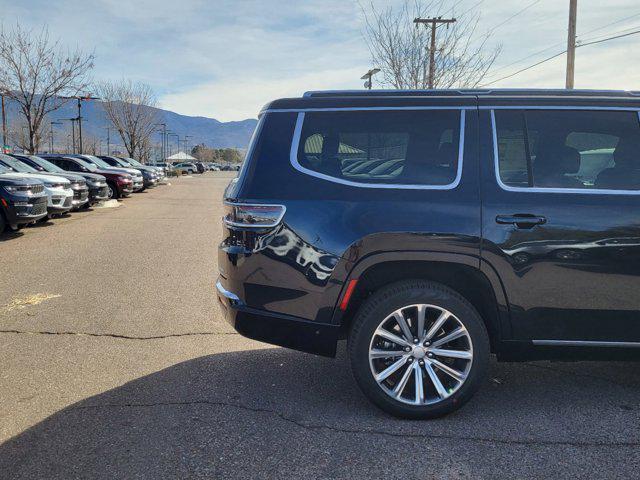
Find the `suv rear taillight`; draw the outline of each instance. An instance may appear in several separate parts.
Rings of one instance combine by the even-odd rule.
[[[222,220],[227,226],[245,228],[269,228],[278,225],[283,218],[286,208],[281,205],[251,204],[243,204],[225,203],[225,215]]]

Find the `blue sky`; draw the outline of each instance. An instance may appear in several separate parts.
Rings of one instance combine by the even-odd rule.
[[[51,34],[69,46],[79,46],[96,54],[95,78],[117,79],[125,77],[149,83],[157,92],[161,106],[183,114],[212,117],[225,121],[254,117],[261,106],[272,98],[297,95],[312,89],[362,88],[360,77],[370,66],[369,53],[361,34],[363,22],[361,8],[356,0],[182,0],[178,2],[165,0],[0,0],[0,9],[5,27],[18,21],[27,27],[38,28],[47,23]],[[504,46],[491,78],[499,78],[563,50],[566,39],[568,0],[541,0],[524,12],[496,29],[493,34],[492,45],[500,43]],[[640,89],[640,35],[577,49],[576,88]],[[578,33],[585,40],[640,28],[640,3],[636,0],[578,0]],[[449,0],[442,15],[455,4],[454,15],[470,9],[481,12],[481,33],[498,25],[534,1],[476,0]],[[493,85],[497,87],[564,87],[565,56]],[[400,4],[400,0],[373,0],[376,5]],[[594,32],[590,31],[626,17],[633,17]],[[509,64],[548,47],[549,49],[513,65]]]

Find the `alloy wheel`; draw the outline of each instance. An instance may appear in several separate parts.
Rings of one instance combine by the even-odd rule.
[[[473,362],[473,345],[468,331],[459,319],[449,311],[439,306],[427,304],[413,304],[396,310],[382,320],[374,332],[369,347],[369,361],[371,372],[379,387],[394,400],[413,405],[432,405],[444,400],[459,390],[466,380]]]

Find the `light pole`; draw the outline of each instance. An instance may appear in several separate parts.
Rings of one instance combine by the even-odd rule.
[[[58,121],[50,121],[50,153],[54,153],[54,140],[53,125],[63,125],[63,123]]]
[[[180,138],[179,134],[173,133],[174,132],[170,133],[169,132],[168,136],[175,136],[177,140],[176,147],[177,153],[179,153],[180,147]]]
[[[373,75],[377,74],[381,70],[378,68],[374,68],[372,69],[371,69],[361,77],[362,80],[366,80],[364,86],[364,87],[369,89],[370,91],[372,87],[372,79]]]
[[[185,154],[188,154],[187,141],[188,138],[193,138],[192,136],[188,135],[184,135],[183,141],[184,145]]]
[[[2,142],[3,144],[2,149],[2,153],[6,153],[7,145],[7,127],[5,107],[5,96],[7,92],[3,90],[0,94],[1,100],[1,105],[2,127]]]
[[[102,127],[107,130],[107,155],[110,155],[110,131],[111,127],[109,126]]]
[[[161,126],[162,128],[163,129],[158,131],[161,133],[162,145],[162,162],[164,163],[168,155],[166,155],[167,151],[166,150],[166,143],[167,128],[166,123],[156,123],[158,124],[154,124],[154,126]]]
[[[76,120],[78,123],[78,140],[79,152],[77,153],[83,154],[82,131],[82,123],[81,108],[83,100],[99,100],[99,97],[95,97],[88,94],[84,96],[79,96],[61,97],[59,98],[68,99],[77,99],[77,107],[78,115]],[[74,143],[74,154],[75,152],[75,141]]]

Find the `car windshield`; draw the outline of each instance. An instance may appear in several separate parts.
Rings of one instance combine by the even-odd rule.
[[[122,159],[113,157],[119,166],[127,168],[131,167],[130,166],[127,162],[127,161]]]
[[[53,173],[65,173],[65,170],[43,158],[33,155],[29,156],[30,160],[37,164],[43,168],[48,172]]]
[[[123,160],[134,166],[142,166],[144,165],[140,162],[132,158],[131,158],[128,157]]]
[[[0,166],[0,174],[9,173],[10,173],[10,170],[7,168],[1,165]]]
[[[19,161],[14,158],[7,155],[2,155],[0,158],[0,162],[10,167],[18,172],[25,173],[33,173],[38,171],[20,161]]]
[[[80,165],[84,166],[89,171],[93,172],[97,171],[98,168],[94,164],[87,161],[86,160],[73,157],[73,160],[77,161]]]
[[[105,162],[101,159],[92,155],[83,155],[83,160],[86,158],[85,162],[94,164],[96,166],[102,168],[113,168],[112,166]]]

